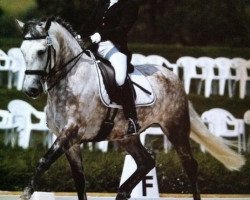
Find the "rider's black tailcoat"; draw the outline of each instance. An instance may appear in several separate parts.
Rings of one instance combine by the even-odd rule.
[[[95,10],[90,17],[87,24],[83,25],[82,30],[82,38],[87,37],[91,35],[96,32],[100,33],[102,42],[108,40],[112,41],[117,48],[122,52],[128,55],[127,39],[127,35],[137,18],[138,14],[138,4],[133,0],[120,0],[115,4],[108,9],[109,4],[109,0],[100,0]]]

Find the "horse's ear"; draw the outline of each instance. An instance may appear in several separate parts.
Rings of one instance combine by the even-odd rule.
[[[55,20],[55,18],[56,17],[52,16],[48,18],[45,25],[45,31],[48,31],[50,29],[51,23],[51,22]]]
[[[25,24],[22,22],[16,19],[15,20],[16,24],[18,28],[21,32],[23,32],[24,26]]]

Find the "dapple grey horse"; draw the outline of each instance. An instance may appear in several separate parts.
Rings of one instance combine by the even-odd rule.
[[[76,38],[76,34],[69,25],[59,18],[50,18],[46,20],[34,20],[24,23],[17,21],[24,38],[21,47],[27,66],[23,90],[29,97],[36,98],[48,88],[46,113],[48,128],[57,135],[57,139],[45,155],[40,159],[29,184],[25,189],[20,198],[24,200],[29,199],[36,188],[37,182],[41,176],[61,155],[65,154],[70,164],[79,200],[86,200],[85,183],[80,148],[80,144],[85,141],[90,141],[96,136],[105,117],[108,108],[104,106],[99,97],[97,72],[94,61],[82,50]],[[189,140],[189,136],[204,147],[209,152],[231,170],[240,168],[244,163],[244,158],[230,150],[223,140],[219,140],[210,134],[189,102],[185,93],[182,82],[169,70],[161,66],[137,67],[147,78],[151,85],[156,96],[156,102],[151,106],[137,108],[139,122],[144,130],[153,124],[157,124],[167,136],[178,154],[192,186],[193,200],[200,200],[200,193],[197,184],[197,176],[198,164],[192,155]],[[125,137],[126,123],[123,113],[120,109],[115,120],[115,125],[112,131],[106,139],[110,141],[117,141],[134,159],[137,165],[137,169],[119,188],[116,200],[125,200],[129,198],[133,189],[155,165],[155,161],[141,143],[138,136]]]

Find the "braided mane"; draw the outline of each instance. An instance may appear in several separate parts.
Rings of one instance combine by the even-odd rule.
[[[69,31],[69,34],[70,32],[72,36],[76,38],[78,34],[77,33],[73,28],[71,24],[63,19],[59,17],[57,17],[56,16],[55,21],[61,25],[67,30]]]
[[[23,31],[23,35],[27,35],[25,34],[30,33],[32,37],[38,37],[44,35],[44,32],[38,31],[36,25],[38,25],[42,22],[46,22],[48,18],[42,18],[40,19],[34,19],[29,21],[25,23]],[[72,25],[63,19],[57,16],[58,17],[53,17],[53,20],[51,20],[56,22],[65,28],[72,36],[76,38],[78,34],[77,33],[72,27]]]

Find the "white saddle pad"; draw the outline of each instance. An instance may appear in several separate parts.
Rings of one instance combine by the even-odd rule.
[[[141,89],[135,85],[133,84],[134,87],[136,92],[136,102],[135,100],[136,107],[143,106],[150,106],[154,104],[155,100],[155,96],[153,92],[152,88],[149,82],[145,76],[135,67],[135,69],[133,73],[129,75],[132,81],[136,83],[151,93],[152,94],[148,94]],[[111,102],[108,94],[106,90],[104,85],[102,76],[99,68],[96,63],[96,67],[99,81],[99,92],[101,100],[105,106],[113,108],[122,108],[122,106],[115,103],[116,102]]]

